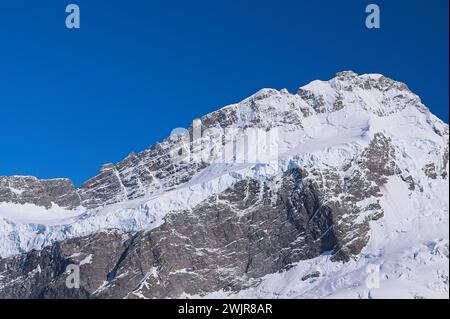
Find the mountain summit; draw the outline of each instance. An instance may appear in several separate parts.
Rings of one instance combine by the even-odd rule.
[[[329,81],[313,81],[292,94],[286,90],[264,89],[237,104],[230,105],[195,120],[192,126],[137,154],[132,153],[118,164],[105,164],[98,174],[76,189],[68,179],[43,180],[22,176],[0,177],[0,261],[0,297],[147,298],[215,297],[292,298],[343,297],[359,298],[396,297],[416,298],[427,297],[448,298],[449,127],[431,113],[406,85],[379,74],[359,74],[345,70]],[[80,289],[66,288],[66,266],[72,264],[81,268]],[[267,160],[261,160],[262,153],[271,155]]]

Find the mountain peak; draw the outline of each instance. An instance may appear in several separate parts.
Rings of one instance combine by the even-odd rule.
[[[304,86],[300,87],[297,93],[301,98],[305,100],[319,113],[338,111],[345,107],[358,105],[360,109],[366,110],[378,116],[383,116],[400,111],[410,106],[416,107],[424,112],[426,109],[421,102],[419,97],[409,90],[406,84],[396,81],[381,74],[365,74],[359,75],[352,71],[344,71],[336,74],[336,77],[326,81],[316,80]]]
[[[169,138],[138,154],[132,153],[119,163],[104,165],[99,173],[76,190],[68,180],[40,181],[34,178],[0,178],[0,298],[43,297],[42,291],[56,292],[58,297],[68,297],[61,265],[78,263],[90,282],[82,282],[83,297],[146,298],[162,297],[175,298],[228,291],[232,285],[234,291],[244,292],[261,280],[283,276],[296,285],[284,290],[299,296],[313,292],[315,297],[340,294],[336,287],[353,290],[358,297],[365,291],[367,267],[382,264],[387,297],[400,276],[416,297],[416,288],[422,282],[425,291],[429,291],[430,281],[435,288],[428,296],[448,295],[448,197],[449,167],[448,126],[430,113],[416,95],[405,89],[405,85],[378,74],[359,75],[345,70],[329,81],[314,81],[300,89],[297,94],[265,88],[247,99],[206,115],[192,125],[201,138],[185,140]],[[203,154],[200,162],[195,153],[178,162],[179,150],[200,150]],[[270,293],[273,285],[260,286]],[[333,287],[324,293],[321,287]],[[342,283],[342,275],[349,277]]]
[[[353,71],[349,70],[346,71],[343,71],[336,73],[336,77],[350,77],[348,78],[356,77],[359,75]]]

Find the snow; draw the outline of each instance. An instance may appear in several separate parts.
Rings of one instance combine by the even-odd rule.
[[[84,212],[80,208],[73,210],[69,210],[62,208],[55,204],[53,204],[51,209],[49,209],[31,204],[23,204],[0,203],[0,217],[12,220],[19,223],[25,223],[47,225],[67,224],[74,221],[76,217]]]
[[[220,291],[205,295],[183,295],[189,298],[365,298],[440,298],[445,299],[449,298],[449,231],[448,198],[442,202],[441,195],[426,200],[417,194],[410,197],[410,192],[402,181],[397,177],[392,177],[383,189],[382,205],[385,211],[385,217],[372,223],[369,243],[358,258],[347,263],[331,262],[328,255],[297,263],[290,269],[281,273],[271,274],[264,277],[261,282],[250,288],[236,293]],[[440,191],[448,193],[448,182],[433,185],[439,195]],[[424,211],[416,209],[425,203],[434,208]],[[304,280],[305,276],[319,271],[320,276]],[[432,203],[435,199],[440,203],[436,208]],[[432,207],[422,207],[427,210]]]
[[[124,231],[150,230],[162,224],[167,214],[191,209],[212,195],[220,193],[238,181],[248,178],[266,180],[292,167],[314,166],[318,168],[341,167],[362,152],[376,133],[381,132],[392,139],[395,148],[397,163],[404,173],[411,175],[418,186],[414,191],[408,190],[408,185],[397,176],[392,177],[382,189],[381,203],[385,217],[371,223],[370,242],[358,258],[344,264],[330,261],[327,255],[299,263],[289,270],[281,273],[267,275],[253,287],[237,293],[215,292],[205,297],[284,298],[420,298],[448,298],[449,202],[449,180],[440,178],[433,180],[424,175],[423,166],[434,163],[438,172],[449,171],[449,167],[442,164],[443,147],[448,144],[448,126],[431,114],[414,93],[394,87],[387,91],[354,87],[349,91],[338,89],[351,85],[353,80],[349,78],[344,80],[314,81],[301,88],[324,97],[326,111],[320,114],[298,96],[283,90],[264,89],[240,103],[227,106],[220,111],[235,109],[239,117],[233,127],[242,128],[255,117],[252,107],[256,104],[259,108],[260,126],[276,127],[280,138],[278,142],[279,162],[265,164],[243,163],[214,163],[198,173],[189,181],[169,191],[152,193],[142,198],[88,210],[81,208],[66,210],[55,205],[48,209],[28,204],[0,203],[0,258],[44,247],[57,241],[90,234],[107,229],[118,229]],[[379,288],[368,287],[367,280],[379,265]],[[299,117],[301,124],[285,124],[283,120],[287,113]],[[380,74],[370,74],[357,77],[361,81],[382,79]],[[339,95],[345,106],[342,110],[332,110],[333,105]],[[320,276],[302,280],[303,276],[320,271]],[[311,115],[305,117],[299,109],[308,109]],[[88,264],[93,260],[88,256],[83,261]],[[404,98],[397,102],[399,94]],[[156,277],[156,272],[147,275]]]
[[[93,255],[91,254],[90,254],[82,260],[80,261],[79,266],[87,264],[91,264],[93,259]]]

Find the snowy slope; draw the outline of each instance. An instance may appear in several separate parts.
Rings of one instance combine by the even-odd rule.
[[[449,233],[448,198],[444,199],[439,196],[411,195],[404,182],[397,177],[390,179],[384,190],[383,205],[385,212],[384,219],[372,222],[370,241],[359,257],[347,263],[330,262],[330,256],[325,255],[311,260],[301,261],[285,272],[267,275],[253,287],[236,293],[220,291],[205,295],[183,296],[189,298],[364,298],[449,298]],[[448,183],[435,183],[431,186],[439,195],[448,191]],[[432,205],[433,201],[438,201],[438,205]]]
[[[57,241],[91,234],[106,229],[118,229],[124,231],[150,230],[162,224],[167,214],[192,209],[214,194],[219,194],[235,183],[248,178],[266,180],[293,167],[339,168],[338,173],[343,182],[353,171],[344,169],[348,163],[360,155],[378,132],[391,139],[394,146],[397,166],[402,173],[389,177],[389,182],[382,187],[381,204],[385,217],[370,224],[370,241],[359,257],[347,263],[331,262],[328,256],[302,261],[286,272],[268,275],[254,287],[235,294],[220,292],[206,295],[210,297],[230,296],[234,297],[283,298],[349,297],[354,298],[403,297],[448,297],[448,209],[449,205],[448,126],[430,113],[417,96],[402,83],[393,81],[379,74],[357,75],[352,72],[342,72],[330,81],[315,81],[299,89],[296,95],[283,90],[264,89],[240,103],[231,105],[202,117],[202,123],[209,128],[242,128],[246,127],[277,128],[279,135],[278,145],[279,157],[277,163],[265,164],[243,163],[213,163],[203,168],[192,170],[187,181],[179,183],[177,177],[169,175],[164,183],[173,187],[157,187],[154,180],[147,190],[140,181],[136,193],[141,194],[129,201],[126,189],[114,199],[96,208],[78,207],[74,209],[62,208],[54,204],[50,210],[30,204],[0,203],[0,256],[5,257],[44,247]],[[368,288],[367,281],[371,270],[379,266],[380,288]],[[218,158],[222,150],[220,145],[213,152]],[[132,170],[127,170],[127,178],[133,179]],[[137,167],[142,168],[142,161]]]

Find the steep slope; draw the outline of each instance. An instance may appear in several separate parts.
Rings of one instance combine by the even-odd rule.
[[[0,255],[9,258],[0,259],[0,297],[86,297],[107,298],[208,296],[301,297],[346,296],[351,297],[383,297],[393,289],[370,290],[365,284],[367,265],[383,265],[385,287],[400,285],[399,295],[407,297],[445,297],[448,293],[448,126],[434,116],[404,84],[376,74],[360,75],[343,71],[330,81],[315,81],[303,87],[295,95],[283,90],[264,89],[240,103],[226,107],[201,118],[202,138],[193,142],[189,148],[207,151],[209,160],[176,160],[181,147],[180,136],[173,136],[138,154],[132,154],[116,165],[106,164],[99,174],[76,191],[68,180],[41,181],[26,177],[0,177]],[[224,139],[240,140],[250,127],[266,131],[277,129],[277,159],[262,163],[240,159],[222,160],[228,144],[222,141],[209,143],[215,133],[226,132]],[[65,289],[65,266],[72,263],[81,264],[82,290]],[[434,286],[428,288],[423,279],[431,270]],[[418,282],[416,292],[410,290],[411,282]],[[252,152],[252,145],[247,142],[245,153]],[[198,121],[188,131],[192,134]]]

